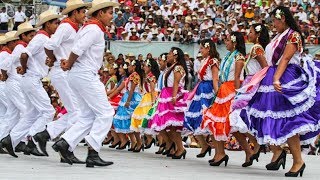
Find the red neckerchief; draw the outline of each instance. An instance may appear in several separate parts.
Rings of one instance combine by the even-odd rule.
[[[74,22],[69,18],[66,18],[62,20],[61,23],[62,24],[63,23],[67,23],[71,25],[76,32],[78,32],[79,28],[79,24]]]
[[[42,34],[50,38],[50,36],[46,31],[41,29],[41,30],[38,31],[37,34]]]
[[[28,43],[25,42],[21,40],[20,40],[16,43],[22,45],[25,47],[27,47]]]
[[[93,24],[97,25],[101,30],[103,32],[107,34],[109,38],[112,38],[111,34],[107,31],[106,27],[97,19],[92,17],[93,18],[91,18],[82,26],[84,27],[88,25]]]
[[[4,46],[1,51],[2,53],[4,51],[9,53],[10,54],[13,52],[6,46]]]

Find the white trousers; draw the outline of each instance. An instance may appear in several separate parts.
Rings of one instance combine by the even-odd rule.
[[[55,112],[47,93],[43,87],[42,83],[39,77],[26,74],[22,79],[21,86],[23,92],[25,96],[25,103],[27,110],[24,116],[12,130],[10,134],[12,142],[14,148],[22,139],[28,135],[33,136],[38,133],[45,130],[47,123],[53,120]]]
[[[7,100],[6,96],[4,92],[5,86],[5,82],[0,81],[0,126],[2,123],[7,110]]]
[[[70,147],[68,150],[73,151],[79,142],[84,138],[89,145],[96,151],[99,152],[101,148],[103,140],[104,140],[112,125],[114,110],[110,103],[108,101],[104,85],[100,82],[99,75],[91,72],[69,72],[68,76],[68,80],[69,84],[76,96],[79,105],[80,111],[80,115],[78,121],[66,132],[61,137],[66,140]]]
[[[67,74],[61,70],[61,72],[60,73],[50,74],[51,83],[55,89],[56,89],[63,104],[67,111],[67,114],[62,115],[58,120],[50,122],[47,125],[47,130],[52,140],[53,139],[57,137],[71,127],[78,119],[79,114],[79,110],[76,98],[69,85],[67,78]]]
[[[26,112],[25,99],[20,86],[20,80],[22,79],[16,80],[18,79],[9,79],[11,78],[7,79],[5,89],[4,87],[4,92],[7,98],[7,109],[3,122],[0,126],[0,140],[7,136],[13,128],[20,120]]]

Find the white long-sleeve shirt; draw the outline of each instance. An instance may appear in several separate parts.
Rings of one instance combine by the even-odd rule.
[[[58,73],[62,71],[60,64],[62,59],[68,59],[75,41],[77,34],[76,30],[68,23],[63,23],[61,24],[60,24],[56,31],[47,42],[44,47],[49,50],[53,50],[53,52],[56,58],[56,60],[54,64],[54,67],[52,68],[50,73]]]
[[[79,56],[77,60],[74,64],[70,72],[86,72],[91,71],[89,72],[97,73],[98,71],[101,67],[103,63],[103,58],[105,46],[104,33],[98,26],[94,24],[90,24],[80,29],[77,35],[74,46],[73,45],[72,52],[75,54]]]
[[[33,75],[38,76],[41,78],[46,77],[48,73],[48,66],[45,64],[46,60],[47,57],[44,49],[44,45],[49,39],[49,37],[47,35],[41,34],[38,33],[29,43],[27,47],[24,51],[26,51],[22,53],[27,53],[29,57],[28,59],[27,66],[26,74],[29,75]]]
[[[8,55],[8,56],[4,61],[3,63],[4,65],[2,69],[7,71],[8,78],[11,79],[20,80],[22,76],[19,74],[17,72],[16,68],[20,66],[21,66],[20,61],[20,57],[23,51],[24,52],[26,49],[27,48],[20,44],[18,44],[13,51],[12,54]]]

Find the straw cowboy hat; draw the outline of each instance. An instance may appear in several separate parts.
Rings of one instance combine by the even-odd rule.
[[[11,41],[18,40],[19,38],[15,36],[17,32],[18,31],[9,31],[11,32],[7,32],[5,35],[5,40],[3,40],[7,43]]]
[[[68,0],[66,3],[66,7],[62,12],[63,15],[67,15],[70,12],[76,9],[83,7],[88,7],[92,4],[90,3],[85,3],[81,0]]]
[[[6,39],[5,36],[0,36],[0,45],[2,45],[6,44],[6,40],[5,42]]]
[[[64,16],[60,15],[58,15],[58,14],[51,10],[48,10],[40,14],[39,18],[39,22],[36,25],[36,27],[39,27],[45,23],[49,21],[54,19],[58,19]]]
[[[16,35],[14,36],[18,37],[22,34],[29,31],[33,31],[37,30],[37,28],[33,28],[33,27],[29,21],[27,21],[19,25],[17,29],[18,29]]]
[[[110,0],[93,0],[92,3],[92,5],[90,9],[89,9],[87,13],[88,15],[92,15],[92,13],[101,9],[108,7],[113,7],[118,6],[120,5],[116,2],[114,2]]]

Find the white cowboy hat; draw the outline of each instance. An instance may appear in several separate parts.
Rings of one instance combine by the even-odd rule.
[[[5,35],[5,39],[4,42],[8,43],[8,42],[16,40],[19,40],[19,38],[15,36],[17,32],[18,31],[9,31],[11,32],[7,32]]]
[[[33,31],[37,30],[37,28],[33,28],[33,27],[29,21],[27,21],[23,23],[18,26],[17,29],[18,29],[16,35],[14,36],[18,37],[22,34],[29,31]]]
[[[6,44],[6,40],[5,42],[6,39],[5,36],[0,36],[0,45],[2,45]]]
[[[89,9],[87,13],[88,15],[92,15],[92,13],[98,10],[108,7],[113,7],[118,6],[120,5],[116,2],[114,2],[110,0],[93,0],[92,3],[92,5],[90,9]]]
[[[67,15],[70,12],[79,8],[84,7],[88,7],[92,4],[90,3],[85,3],[81,0],[68,0],[66,3],[66,7],[62,12],[63,15]]]
[[[64,16],[60,15],[58,15],[58,14],[51,10],[48,10],[40,14],[39,18],[39,22],[36,25],[36,27],[39,27],[45,23],[49,21],[54,19],[58,19]]]

